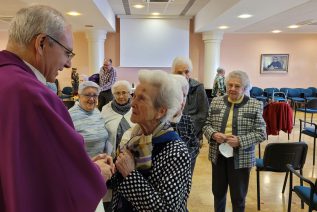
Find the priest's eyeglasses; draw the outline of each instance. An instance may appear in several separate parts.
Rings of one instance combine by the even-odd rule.
[[[67,59],[72,59],[75,55],[75,53],[71,50],[66,47],[54,38],[52,36],[48,35],[46,36],[48,37],[60,46],[66,50],[66,52],[65,52],[67,57],[69,58]]]

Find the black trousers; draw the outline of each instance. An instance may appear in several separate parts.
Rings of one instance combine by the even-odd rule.
[[[111,90],[111,89],[108,90],[100,92],[99,96],[98,97],[98,108],[101,112],[103,106],[107,104],[108,102],[112,101],[113,97]]]
[[[217,161],[217,164],[212,163],[212,190],[214,197],[214,212],[225,212],[226,204],[226,198],[228,187],[229,186],[233,212],[244,212],[245,208],[245,199],[247,194],[249,181],[250,173],[251,168],[234,169],[234,161],[233,157],[229,158],[226,158],[219,153]]]

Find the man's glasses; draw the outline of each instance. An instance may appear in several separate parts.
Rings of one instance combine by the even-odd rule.
[[[86,97],[87,99],[94,98],[92,99],[97,99],[98,97],[98,95],[94,94],[95,95],[83,94],[79,94],[82,96]]]
[[[62,44],[51,36],[49,35],[46,36],[48,37],[62,47],[67,51],[65,52],[67,57],[69,58],[67,59],[72,59],[75,55],[75,53],[71,52],[73,51],[69,49]]]

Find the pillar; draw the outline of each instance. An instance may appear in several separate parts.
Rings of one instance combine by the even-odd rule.
[[[86,37],[88,41],[88,49],[89,67],[88,74],[89,76],[95,73],[99,73],[100,68],[103,64],[103,61],[105,57],[104,52],[105,52],[104,47],[104,43],[106,38],[107,32],[104,30],[99,30],[96,29],[92,30],[88,30],[84,33],[86,33]]]
[[[204,52],[205,56],[204,57],[204,75],[203,80],[204,78],[204,84],[205,88],[209,88],[209,89],[213,87],[213,82],[216,75],[216,70],[219,66],[220,62],[220,45],[223,38],[223,32],[203,32],[202,38],[204,42]]]

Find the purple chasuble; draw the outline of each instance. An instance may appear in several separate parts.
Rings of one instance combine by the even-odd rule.
[[[99,170],[86,154],[82,136],[76,132],[69,114],[62,101],[51,91],[37,79],[32,71],[20,58],[8,51],[0,51],[0,178],[0,211],[13,212],[93,212],[106,192],[106,186]]]

